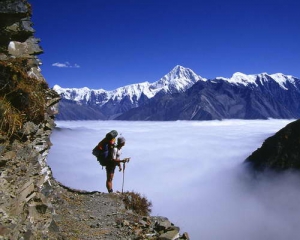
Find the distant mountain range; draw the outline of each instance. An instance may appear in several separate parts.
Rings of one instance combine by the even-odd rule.
[[[292,76],[279,73],[270,75],[266,73],[254,75],[247,75],[237,72],[230,78],[219,77],[214,79],[207,79],[198,75],[190,69],[178,65],[162,78],[157,81],[152,83],[146,82],[133,84],[118,88],[112,91],[107,91],[103,89],[75,88],[62,88],[56,84],[53,89],[60,94],[62,99],[59,105],[59,113],[56,118],[59,120],[104,120],[108,119],[125,120],[157,120],[161,121],[174,120],[202,120],[225,119],[249,119],[288,118],[295,119],[300,117],[300,79]]]

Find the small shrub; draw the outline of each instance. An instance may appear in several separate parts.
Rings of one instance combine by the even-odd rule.
[[[151,209],[152,205],[151,201],[147,201],[149,200],[145,197],[143,197],[138,193],[131,191],[133,192],[125,192],[123,195],[123,200],[125,204],[126,209],[129,209],[140,215],[147,216],[151,213]]]

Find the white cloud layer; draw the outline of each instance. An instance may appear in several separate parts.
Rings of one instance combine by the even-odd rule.
[[[187,231],[192,239],[219,240],[263,240],[270,239],[275,240],[298,239],[300,235],[299,223],[300,219],[300,177],[289,173],[274,177],[272,174],[255,179],[246,171],[243,164],[244,159],[260,146],[266,138],[272,135],[293,120],[227,120],[223,121],[197,121],[151,122],[104,121],[57,121],[58,129],[54,131],[51,138],[53,145],[50,151],[48,162],[51,167],[55,178],[66,185],[77,189],[92,190],[106,192],[105,183],[105,172],[97,162],[91,153],[92,148],[101,140],[108,131],[115,129],[126,138],[126,145],[123,150],[123,157],[131,157],[131,161],[126,165],[124,191],[137,191],[144,195],[153,202],[153,208],[152,215],[160,215],[168,217],[172,222],[181,227],[181,232]],[[113,189],[121,191],[122,185],[122,174],[116,170]]]
[[[74,64],[73,65],[68,62],[63,63],[55,62],[57,63],[53,63],[52,66],[62,68],[79,68],[81,67],[77,64],[76,63]]]

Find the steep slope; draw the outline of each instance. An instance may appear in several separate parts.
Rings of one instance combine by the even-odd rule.
[[[95,120],[95,119],[99,120],[103,120],[107,119],[107,117],[101,113],[101,112],[97,106],[91,106],[79,103],[74,101],[63,99],[62,98],[59,104],[59,119],[62,120],[79,120],[77,119],[84,120]]]
[[[40,72],[39,66],[40,62],[37,55],[43,52],[38,44],[39,40],[34,37],[31,19],[31,7],[26,0],[7,0],[0,2],[0,117],[0,185],[1,192],[0,211],[0,239],[61,239],[61,234],[52,228],[55,223],[53,217],[55,213],[52,207],[51,198],[51,185],[49,180],[52,176],[46,160],[51,143],[49,139],[51,130],[54,126],[54,115],[56,111],[55,105],[59,100],[58,94],[49,88]]]

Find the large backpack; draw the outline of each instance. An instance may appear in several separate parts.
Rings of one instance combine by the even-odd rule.
[[[105,138],[100,141],[94,148],[92,151],[92,154],[97,157],[97,159],[102,166],[107,166],[110,160],[110,154],[114,147],[114,143],[115,139],[118,134],[116,130],[112,130],[111,132],[107,133]]]
[[[116,130],[114,130],[110,131],[110,132],[106,134],[106,138],[109,140],[115,139],[117,137],[118,133]]]

